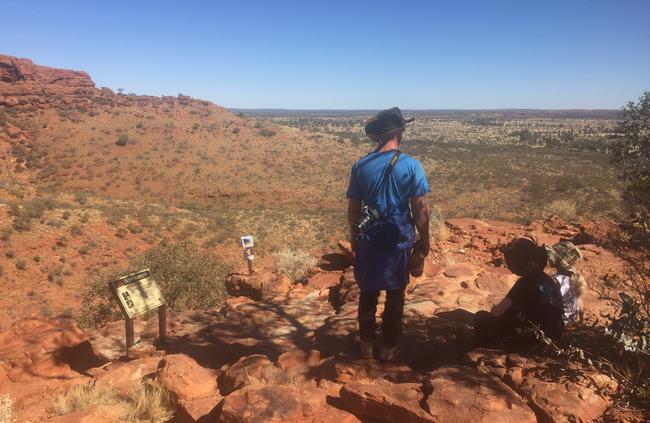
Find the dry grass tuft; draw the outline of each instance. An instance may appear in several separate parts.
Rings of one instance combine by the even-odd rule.
[[[109,405],[114,404],[119,400],[115,391],[111,389],[103,389],[95,388],[94,385],[75,385],[69,390],[55,399],[54,406],[55,413],[59,415],[65,415],[76,411],[85,409],[100,405]]]
[[[293,282],[298,281],[304,278],[310,268],[316,265],[316,259],[307,252],[302,250],[285,249],[278,252],[273,255],[275,265],[277,273],[288,276]]]
[[[13,415],[13,406],[11,397],[8,395],[2,394],[4,395],[0,395],[0,423],[12,423],[15,421]]]
[[[546,210],[547,217],[555,215],[559,216],[565,220],[571,220],[575,219],[577,215],[577,211],[576,202],[572,200],[556,200],[547,205]]]
[[[128,409],[125,420],[129,422],[141,423],[160,423],[168,421],[174,416],[174,407],[170,397],[169,393],[159,381],[155,380],[145,380],[139,389],[132,393],[129,400]]]
[[[174,414],[174,405],[168,392],[157,379],[153,380],[143,380],[139,388],[133,391],[128,398],[121,398],[113,389],[97,388],[93,385],[77,385],[55,399],[54,408],[55,414],[64,415],[101,405],[121,405],[127,410],[120,420],[131,423],[162,423],[170,420]],[[12,420],[0,420],[0,423],[10,423]],[[0,402],[0,406],[5,403]]]

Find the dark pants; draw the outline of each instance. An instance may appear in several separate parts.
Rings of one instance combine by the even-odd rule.
[[[385,346],[394,347],[398,345],[400,335],[402,328],[402,318],[404,306],[404,289],[386,290],[386,299],[384,311],[382,315],[382,326],[383,342]],[[373,341],[375,337],[376,327],[376,310],[378,301],[379,291],[362,291],[360,294],[358,314],[358,318],[360,333],[360,337],[362,341]]]
[[[500,345],[510,347],[523,346],[528,345],[534,342],[534,338],[524,332],[525,326],[518,316],[518,311],[514,305],[502,315],[497,317],[486,311],[480,311],[474,314],[474,329],[475,337],[478,343],[484,346],[489,346]]]

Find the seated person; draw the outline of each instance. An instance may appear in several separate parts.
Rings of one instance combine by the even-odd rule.
[[[475,314],[474,321],[474,331],[478,342],[482,344],[508,343],[519,344],[529,344],[535,341],[534,335],[528,330],[532,324],[540,328],[549,338],[554,339],[560,336],[564,328],[562,317],[563,311],[560,289],[553,279],[544,273],[547,262],[547,254],[545,248],[539,246],[530,239],[516,238],[503,249],[507,267],[514,273],[521,277],[513,286],[502,301],[493,307],[490,312],[480,311]]]
[[[568,241],[561,241],[553,246],[546,246],[549,264],[556,269],[557,273],[552,277],[560,287],[563,303],[563,318],[565,324],[576,322],[582,315],[582,295],[586,281],[580,272],[575,268],[575,264],[583,257],[577,247],[572,243]]]

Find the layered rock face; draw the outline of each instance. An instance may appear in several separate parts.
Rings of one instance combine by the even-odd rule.
[[[0,105],[11,106],[30,104],[42,104],[62,102],[67,103],[91,96],[99,95],[102,91],[95,87],[94,83],[86,72],[52,68],[33,64],[31,60],[0,55]]]
[[[40,109],[55,108],[69,110],[76,110],[83,113],[89,112],[92,106],[117,107],[132,106],[140,106],[164,102],[179,102],[185,104],[196,102],[207,104],[211,103],[180,95],[176,97],[166,97],[123,95],[115,94],[111,89],[104,87],[98,88],[87,72],[55,68],[34,64],[31,60],[4,55],[0,55],[0,107],[7,107],[29,112]]]
[[[76,384],[115,391],[118,398],[127,398],[147,380],[157,380],[169,392],[176,422],[470,422],[485,421],[522,423],[628,421],[644,421],[643,413],[624,418],[612,411],[612,395],[618,386],[614,380],[592,369],[528,351],[512,352],[478,348],[473,339],[472,312],[490,307],[504,295],[516,279],[500,264],[499,245],[514,236],[529,234],[553,243],[560,238],[588,239],[582,227],[558,222],[525,226],[465,219],[448,220],[449,239],[437,241],[423,277],[412,280],[407,290],[401,351],[395,362],[359,359],[356,315],[358,293],[348,256],[331,252],[303,283],[293,283],[262,268],[255,276],[233,275],[226,285],[233,295],[218,309],[168,314],[168,342],[155,348],[151,343],[157,335],[157,320],[136,320],[136,331],[145,346],[125,361],[123,321],[83,333],[70,319],[20,321],[0,335],[0,392],[11,395],[18,421],[120,421],[122,402],[95,406],[65,415],[57,415],[53,401]],[[622,265],[613,254],[600,246],[582,243],[582,270],[589,281],[601,278]],[[587,312],[596,317],[607,311],[607,305],[588,288],[584,298]]]

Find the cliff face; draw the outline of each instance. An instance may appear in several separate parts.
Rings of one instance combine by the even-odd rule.
[[[33,104],[44,104],[68,100],[76,97],[78,98],[98,95],[103,91],[96,88],[95,84],[87,73],[81,71],[77,71],[53,68],[45,66],[35,65],[31,60],[17,58],[0,54],[0,105],[11,106]]]

